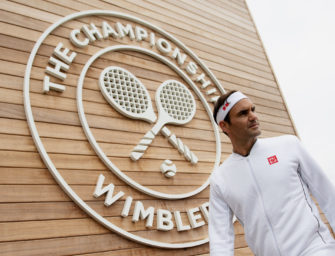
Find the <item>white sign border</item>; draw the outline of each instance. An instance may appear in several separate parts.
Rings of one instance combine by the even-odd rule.
[[[111,223],[104,218],[95,211],[80,198],[65,181],[52,162],[42,143],[37,130],[32,112],[29,94],[30,94],[30,76],[33,62],[39,48],[50,33],[59,26],[72,19],[95,15],[103,15],[121,18],[136,22],[152,29],[153,30],[158,32],[168,38],[193,58],[209,76],[215,84],[222,94],[226,92],[213,74],[193,52],[177,39],[163,30],[143,20],[129,15],[117,12],[101,10],[90,10],[72,14],[71,14],[61,19],[57,22],[53,24],[47,29],[44,32],[34,45],[28,60],[25,72],[23,90],[25,115],[26,114],[28,125],[35,144],[43,161],[57,182],[67,194],[74,202],[94,219],[110,230],[112,230],[122,236],[146,245],[163,248],[169,248],[173,249],[193,247],[209,242],[208,236],[207,238],[196,241],[184,243],[165,243],[143,238],[126,231]],[[217,152],[222,152],[219,144],[216,148]]]

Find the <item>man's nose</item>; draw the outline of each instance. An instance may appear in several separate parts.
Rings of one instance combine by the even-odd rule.
[[[249,120],[252,121],[259,119],[258,118],[255,112],[251,111],[249,113]]]

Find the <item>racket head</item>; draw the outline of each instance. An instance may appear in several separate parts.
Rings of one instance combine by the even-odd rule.
[[[106,100],[121,114],[133,119],[138,119],[146,121],[152,123],[156,121],[156,115],[154,112],[151,101],[151,98],[146,88],[137,77],[127,70],[123,68],[115,66],[109,66],[104,69],[101,73],[99,79],[99,86],[102,93]]]
[[[164,118],[166,123],[169,123],[181,125],[185,124],[192,120],[195,114],[196,110],[196,103],[194,98],[191,92],[185,85],[180,82],[176,80],[165,80],[159,87],[156,92],[156,104],[158,109],[159,115],[159,119]]]

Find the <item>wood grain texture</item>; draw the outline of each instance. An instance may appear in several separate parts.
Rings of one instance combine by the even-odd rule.
[[[295,133],[294,128],[272,70],[244,0],[194,0],[168,1],[144,0],[2,0],[0,4],[0,167],[0,255],[90,255],[94,256],[121,255],[209,255],[208,244],[187,249],[167,250],[145,246],[122,237],[100,225],[79,208],[61,188],[47,168],[39,154],[28,127],[23,104],[23,82],[27,61],[36,41],[48,27],[67,15],[86,10],[109,10],[129,14],[149,22],[163,29],[178,39],[195,53],[214,74],[226,90],[242,90],[256,105],[263,132],[261,137],[268,137]],[[147,229],[143,220],[132,224],[133,204],[128,218],[119,217],[125,202],[124,196],[110,207],[104,207],[105,195],[94,199],[93,194],[99,174],[105,175],[104,187],[111,183],[115,185],[115,192],[121,191],[146,205],[171,211],[179,210],[183,221],[188,222],[186,211],[209,201],[209,188],[190,198],[183,200],[161,200],[143,193],[129,186],[106,167],[96,154],[88,141],[79,119],[76,100],[78,77],[89,58],[104,47],[122,44],[133,44],[159,53],[156,47],[150,48],[148,42],[131,41],[129,37],[97,41],[81,49],[74,47],[69,41],[69,32],[91,22],[100,27],[103,19],[113,26],[118,21],[128,23],[135,27],[135,23],[112,17],[85,17],[65,23],[50,34],[39,49],[33,63],[31,74],[29,94],[35,123],[45,149],[61,175],[76,193],[91,207],[111,222],[135,234],[159,241],[179,242],[202,238],[207,235],[207,225],[190,231],[179,234],[175,229],[169,232],[156,231],[156,226]],[[144,186],[165,193],[186,193],[202,185],[210,175],[216,155],[216,143],[209,115],[197,95],[192,91],[197,106],[195,118],[183,126],[167,125],[199,158],[198,164],[193,166],[171,145],[163,135],[158,134],[141,160],[137,162],[131,161],[128,156],[132,149],[153,125],[146,122],[126,118],[106,102],[96,82],[102,70],[108,65],[120,66],[132,72],[148,89],[156,115],[155,93],[159,85],[168,78],[184,82],[174,71],[155,59],[142,53],[125,51],[105,54],[91,65],[84,80],[83,103],[85,112],[91,131],[99,145],[113,163],[128,176]],[[43,82],[46,67],[55,47],[59,42],[78,53],[63,82],[51,76],[51,81],[67,85],[63,93],[52,91],[43,95]],[[235,223],[235,256],[253,255],[244,240],[244,232],[240,223]],[[159,170],[161,163],[169,157],[178,167],[178,172],[173,179],[166,179]],[[221,161],[228,157],[232,149],[229,139],[221,133],[218,145],[222,148]],[[208,101],[206,89],[198,87]],[[204,71],[199,68],[197,75]],[[212,95],[219,95],[218,91]]]

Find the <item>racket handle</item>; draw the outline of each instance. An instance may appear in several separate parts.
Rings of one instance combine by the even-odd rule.
[[[140,159],[143,155],[147,149],[148,147],[152,142],[155,137],[155,135],[151,130],[146,133],[137,145],[138,146],[135,146],[130,155],[130,158],[134,161],[136,161]]]
[[[177,138],[175,134],[172,134],[170,130],[166,127],[164,127],[161,131],[164,136],[168,138],[168,140],[180,153],[184,155],[185,158],[193,164],[197,164],[198,160],[197,156],[188,148],[188,146],[183,143],[181,139]],[[135,146],[130,155],[130,158],[134,161],[136,161],[140,159],[143,155],[155,137],[154,131],[150,130],[143,137],[137,145],[138,146]]]
[[[196,164],[198,161],[198,159],[196,155],[180,140],[182,139],[177,138],[175,134],[172,134],[170,130],[166,127],[162,127],[164,128],[161,130],[162,133],[175,148],[177,148],[180,153],[184,155],[185,158],[193,164]]]

